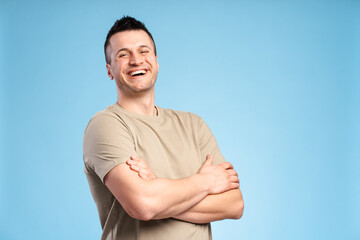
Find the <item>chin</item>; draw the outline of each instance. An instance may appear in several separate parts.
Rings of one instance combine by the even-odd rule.
[[[133,87],[129,86],[126,88],[130,91],[128,92],[131,92],[135,94],[143,94],[149,92],[151,92],[153,90],[153,86],[141,87]]]

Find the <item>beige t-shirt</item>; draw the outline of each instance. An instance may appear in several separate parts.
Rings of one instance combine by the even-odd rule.
[[[175,179],[185,178],[196,174],[206,158],[206,154],[213,154],[214,164],[225,161],[213,135],[204,121],[195,114],[156,107],[158,111],[158,116],[148,116],[132,113],[114,104],[94,116],[90,121],[85,131],[83,147],[85,171],[93,198],[97,206],[103,233],[101,239],[148,240],[192,240],[211,239],[211,233],[210,224],[196,224],[178,220],[171,218],[159,220],[142,221],[130,217],[108,189],[104,183],[105,176],[114,167],[127,161],[132,154],[146,160],[157,177]]]

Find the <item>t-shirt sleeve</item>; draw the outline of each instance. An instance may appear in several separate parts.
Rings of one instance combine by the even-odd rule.
[[[103,182],[107,173],[113,168],[118,165],[124,163],[129,159],[131,155],[136,155],[133,137],[130,130],[121,118],[114,114],[106,114],[104,113],[95,115],[90,121],[85,131],[83,146],[85,169],[89,169],[97,174]]]
[[[215,165],[220,163],[225,162],[225,160],[220,150],[216,140],[213,134],[210,129],[206,123],[202,118],[198,116],[198,120],[199,128],[198,126],[199,132],[198,130],[199,136],[199,142],[201,154],[202,159],[205,161],[206,157],[207,154],[211,154],[213,157],[213,164]]]

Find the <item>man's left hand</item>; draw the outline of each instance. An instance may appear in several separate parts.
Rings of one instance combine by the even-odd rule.
[[[126,163],[131,167],[129,168],[136,172],[137,172],[140,177],[145,180],[151,180],[157,178],[147,163],[147,162],[140,158],[135,156],[131,156],[129,160],[128,159]]]

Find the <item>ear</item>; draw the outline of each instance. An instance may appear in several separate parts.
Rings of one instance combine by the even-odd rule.
[[[107,72],[108,75],[111,80],[115,79],[114,78],[114,77],[111,71],[111,67],[110,64],[106,64]]]
[[[156,61],[157,67],[157,71],[159,71],[159,66],[158,59],[158,55],[156,55]]]

